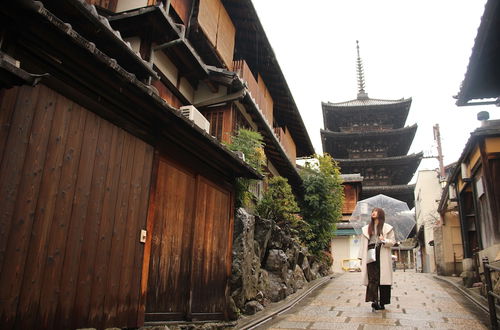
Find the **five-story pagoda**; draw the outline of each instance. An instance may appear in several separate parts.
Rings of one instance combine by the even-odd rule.
[[[343,174],[360,174],[363,178],[361,200],[375,195],[383,194],[406,202],[411,209],[414,205],[414,185],[408,185],[414,174],[422,158],[422,153],[407,155],[417,129],[417,125],[404,126],[406,121],[411,104],[411,98],[395,100],[370,99],[365,91],[364,73],[361,59],[359,53],[359,45],[357,45],[357,55],[358,93],[356,99],[338,103],[322,102],[322,106],[325,130],[321,130],[323,150],[338,161]]]

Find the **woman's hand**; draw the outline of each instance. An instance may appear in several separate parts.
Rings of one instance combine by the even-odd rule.
[[[379,235],[379,240],[383,243],[385,243],[385,239],[383,235],[381,235],[383,234]]]

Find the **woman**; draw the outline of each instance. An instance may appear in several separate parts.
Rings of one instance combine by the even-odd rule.
[[[361,259],[363,284],[367,286],[365,302],[372,302],[372,310],[376,310],[385,309],[385,305],[390,303],[390,297],[392,281],[392,259],[391,248],[395,243],[395,237],[393,227],[385,222],[385,214],[382,208],[373,208],[371,215],[371,222],[362,228],[360,253],[359,258]],[[375,248],[376,261],[367,263],[368,248]]]

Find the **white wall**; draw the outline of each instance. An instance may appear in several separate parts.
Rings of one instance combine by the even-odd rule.
[[[418,172],[418,174],[415,189],[415,210],[417,225],[417,229],[424,225],[425,251],[425,255],[421,255],[425,260],[422,264],[429,267],[424,267],[424,272],[435,272],[434,251],[434,247],[429,245],[429,242],[434,240],[434,226],[436,226],[440,218],[437,209],[441,195],[442,189],[439,179],[439,172],[436,170],[423,170]]]
[[[345,272],[342,268],[342,261],[345,259],[357,259],[345,264],[346,266],[355,267],[359,266],[359,261],[357,261],[359,248],[360,244],[358,236],[337,236],[332,240],[331,245],[331,251],[333,258],[333,263],[332,268],[333,272],[340,273]]]

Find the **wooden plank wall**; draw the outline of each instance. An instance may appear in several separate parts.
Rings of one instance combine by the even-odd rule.
[[[258,84],[260,93],[257,100],[260,108],[265,117],[270,125],[273,126],[273,119],[274,121],[273,112],[273,100],[267,87],[262,77],[259,72],[258,77]]]
[[[235,41],[236,29],[230,18],[230,17],[220,0],[199,0],[198,20],[199,26],[226,66],[227,68],[231,68],[233,59]]]
[[[193,219],[195,203],[195,184],[196,178],[194,174],[175,164],[162,159],[159,161],[156,191],[151,250],[147,299],[147,313],[153,313],[160,319],[153,319],[148,315],[149,320],[184,319],[187,313],[189,296],[189,279],[191,271],[190,263],[193,238]]]
[[[178,108],[179,108],[183,105],[182,103],[171,91],[163,82],[159,80],[154,80],[156,81],[152,81],[152,86],[153,86],[158,90],[159,94],[160,97],[173,107]]]
[[[192,281],[191,314],[194,319],[224,319],[226,315],[226,298],[225,294],[227,281],[230,274],[233,218],[232,220],[231,194],[199,176],[197,191],[194,234],[196,244],[193,245],[191,283]]]
[[[234,52],[235,41],[236,29],[234,25],[231,20],[229,15],[223,6],[221,4],[219,14],[219,19],[217,32],[217,36],[216,49],[219,55],[228,68],[230,68],[232,64]]]
[[[26,86],[0,91],[0,98],[0,228],[0,323],[3,329],[66,329],[82,327],[137,327],[143,246],[139,241],[140,229],[145,229],[153,154],[152,147],[45,86],[33,87]]]
[[[199,5],[198,22],[201,29],[204,33],[207,38],[214,47],[216,46],[217,38],[217,34],[219,15],[220,8],[222,5],[220,0],[200,0]]]
[[[342,211],[343,214],[352,214],[355,208],[358,201],[358,190],[356,186],[356,185],[345,183],[344,185],[343,183],[344,191],[344,197],[345,195]]]

